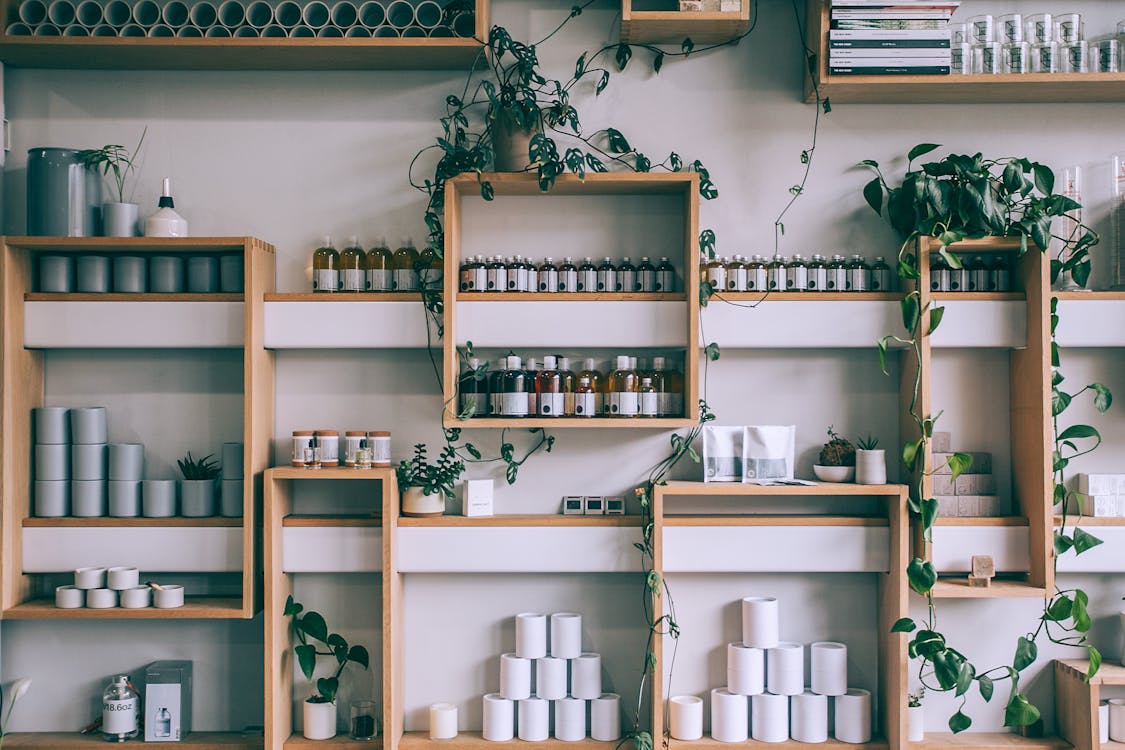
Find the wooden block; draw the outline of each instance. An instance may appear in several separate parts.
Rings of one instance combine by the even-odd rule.
[[[974,555],[971,559],[971,569],[973,577],[980,578],[991,579],[995,574],[995,565],[992,557],[988,555]]]
[[[951,434],[948,432],[934,432],[931,438],[931,448],[934,453],[947,453],[951,452]]]
[[[972,588],[985,588],[990,586],[991,580],[990,578],[981,578],[970,575],[967,580],[968,582],[968,586]]]
[[[957,496],[958,511],[957,515],[961,517],[978,517],[980,514],[980,507],[979,496]]]
[[[995,495],[976,495],[979,517],[998,517],[1002,515],[1001,508],[1001,499]]]

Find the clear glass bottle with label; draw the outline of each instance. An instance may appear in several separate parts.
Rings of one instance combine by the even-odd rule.
[[[526,361],[524,369],[525,373],[525,390],[527,401],[527,413],[529,416],[538,414],[538,401],[536,389],[536,380],[540,369],[538,361],[533,357],[529,357]]]
[[[586,257],[578,269],[577,278],[577,292],[592,293],[598,291],[598,269],[593,263],[591,257]]]
[[[602,415],[605,411],[605,400],[603,396],[605,382],[602,374],[597,368],[595,359],[591,358],[585,358],[583,365],[583,370],[579,375],[579,379],[585,377],[590,381],[594,389],[595,395],[596,415]]]
[[[703,270],[703,278],[712,285],[714,292],[723,292],[726,288],[726,263],[729,262],[729,258],[721,258],[716,256],[707,261],[704,265]]]
[[[945,292],[950,291],[950,267],[941,255],[936,253],[931,255],[930,272],[930,283],[931,291],[936,292]]]
[[[558,275],[558,292],[564,292],[571,293],[579,291],[578,286],[578,269],[571,257],[566,257],[559,268]]]
[[[639,383],[636,373],[630,366],[630,358],[626,356],[617,356],[616,361],[616,366],[607,379],[606,387],[607,401],[607,412],[610,417],[625,418],[637,416],[639,411]]]
[[[481,292],[487,290],[487,269],[482,257],[478,255],[471,258],[462,265],[460,285],[461,291],[468,292]]]
[[[768,288],[768,270],[763,256],[756,254],[752,256],[750,263],[747,265],[747,290],[753,292],[765,292]]]
[[[890,268],[883,256],[877,256],[871,268],[871,291],[882,292],[893,291],[893,279]]]
[[[563,388],[562,378],[557,368],[557,358],[553,355],[545,355],[543,359],[543,369],[537,373],[535,386],[537,399],[537,412],[539,416],[548,417],[563,417],[565,412],[565,399]]]
[[[743,292],[747,291],[747,268],[742,255],[735,255],[726,266],[726,290],[733,292]]]
[[[522,256],[518,255],[515,258],[515,266],[517,270],[516,284],[516,291],[521,292],[527,292],[532,291],[537,287],[532,284],[531,272],[534,267],[529,260]]]
[[[408,292],[419,291],[419,276],[416,267],[419,261],[419,256],[411,238],[405,238],[399,249],[395,251],[393,258],[394,279],[395,291]]]
[[[667,257],[661,257],[659,264],[656,269],[656,291],[661,292],[668,293],[676,291],[676,273],[674,267]]]
[[[787,260],[781,255],[775,254],[767,267],[767,289],[774,292],[786,290],[787,282]]]
[[[653,358],[652,369],[646,375],[650,378],[657,395],[658,402],[657,411],[657,416],[668,416],[671,412],[671,395],[668,391],[668,388],[665,357],[657,356]]]
[[[832,292],[844,292],[847,288],[847,271],[845,259],[841,254],[834,254],[831,260],[827,265],[827,291]]]
[[[539,292],[552,293],[557,293],[559,290],[559,271],[551,257],[546,257],[543,262],[539,267],[537,277],[537,288]]]
[[[639,394],[639,416],[649,418],[654,418],[659,416],[659,396],[653,384],[651,377],[644,377],[640,379]]]
[[[486,268],[487,286],[487,291],[492,292],[506,292],[508,288],[508,272],[507,267],[502,257],[498,255],[492,257]]]
[[[505,417],[515,417],[520,418],[528,416],[528,406],[530,402],[528,394],[527,372],[523,369],[520,357],[513,355],[507,357],[506,368],[501,387],[501,414]]]
[[[853,254],[846,265],[847,273],[847,289],[850,291],[865,292],[870,290],[870,276],[871,270],[863,257],[858,254]]]
[[[536,292],[539,288],[539,275],[538,266],[529,256],[523,260],[527,268],[527,280],[526,278],[527,287],[526,291],[531,292]]]
[[[340,287],[342,292],[357,293],[364,292],[367,288],[366,259],[363,249],[359,246],[358,238],[353,236],[348,238],[346,245],[340,256]]]
[[[505,416],[504,409],[504,390],[508,369],[508,357],[500,357],[496,362],[495,368],[489,377],[488,382],[490,411],[491,416]]]
[[[486,369],[482,369],[482,361],[477,358],[469,358],[467,369],[463,372],[459,381],[459,415],[466,415],[470,417],[480,417],[488,415],[490,402],[489,391],[489,374]]]
[[[585,418],[599,417],[601,396],[591,376],[584,372],[578,376],[574,396],[575,409],[574,416]]]
[[[622,263],[617,267],[616,282],[616,291],[620,292],[631,293],[638,291],[636,267],[632,264],[630,256],[627,256],[622,259]]]
[[[340,260],[339,255],[333,244],[330,236],[325,236],[321,244],[315,251],[313,257],[313,291],[320,293],[334,293],[340,290]]]
[[[570,368],[570,362],[568,357],[557,357],[557,366],[561,382],[561,386],[564,398],[563,416],[575,416],[575,395],[576,375]]]
[[[137,736],[140,723],[139,696],[132,686],[127,675],[116,675],[103,693],[102,721],[101,730],[103,739],[109,742],[124,742]]]
[[[641,258],[637,268],[637,289],[639,292],[648,293],[656,292],[656,267],[651,263],[649,258],[646,256]]]
[[[380,238],[368,252],[366,258],[366,285],[368,290],[374,292],[389,292],[393,290],[393,259],[384,239]]]
[[[823,292],[827,290],[827,270],[825,261],[825,257],[821,254],[814,254],[808,265],[807,282],[807,290],[813,292]]]
[[[787,265],[786,278],[786,291],[795,292],[806,291],[808,284],[808,269],[807,262],[801,254],[795,254],[792,259]]]
[[[433,248],[428,247],[420,253],[420,265],[422,265],[420,272],[422,286],[424,289],[440,291],[443,287],[444,271],[442,259]]]
[[[598,267],[597,272],[597,286],[596,288],[598,292],[609,292],[617,290],[617,270],[610,257],[606,256]]]

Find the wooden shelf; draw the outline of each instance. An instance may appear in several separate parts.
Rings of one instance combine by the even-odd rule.
[[[133,237],[129,238],[107,237],[45,237],[9,236],[4,239],[9,248],[39,252],[90,253],[122,252],[164,254],[169,253],[243,253],[246,243],[255,241],[249,237],[203,237],[169,238]],[[20,37],[20,39],[57,39],[75,41],[90,40],[99,38],[60,37],[56,38],[44,37]],[[146,41],[142,38],[127,38],[136,41]],[[0,41],[0,51],[4,43]]]
[[[549,193],[550,196],[642,194],[681,194],[698,190],[698,175],[690,172],[623,172],[587,173],[583,180],[573,174],[559,175]],[[479,182],[490,182],[495,196],[512,196],[547,195],[539,187],[535,173],[482,173],[479,178],[475,174],[467,173],[450,179],[447,183],[447,190],[460,195],[479,193]]]
[[[753,484],[718,482],[711,483],[687,481],[670,481],[661,489],[665,497],[702,495],[813,496],[869,496],[874,497],[901,496],[908,492],[907,485],[860,485],[852,483],[818,483],[811,485],[795,485],[765,486]]]
[[[805,515],[790,514],[783,515],[675,515],[665,513],[663,522],[665,526],[700,527],[781,526],[834,527],[888,527],[888,519],[884,517]]]
[[[583,740],[570,742],[551,739],[541,742],[526,742],[515,738],[510,742],[496,742],[484,740],[480,732],[460,732],[454,740],[430,740],[426,732],[404,732],[398,744],[399,750],[448,750],[452,748],[459,750],[495,750],[499,748],[533,748],[537,750],[563,750],[591,748],[602,750],[615,750],[620,743],[596,741],[588,738]]]
[[[768,743],[752,740],[740,743],[730,743],[718,741],[708,737],[699,740],[685,741],[668,739],[668,750],[700,750],[704,748],[711,750],[719,748],[753,748],[757,750],[809,750],[810,744],[792,740],[787,740],[777,743]],[[868,743],[848,743],[832,738],[822,743],[815,743],[815,748],[824,748],[834,750],[885,750],[889,747],[886,741],[877,738]]]
[[[1022,292],[938,292],[936,291],[931,293],[932,299],[936,301],[1025,301],[1026,295]]]
[[[822,79],[820,90],[821,98],[830,98],[835,103],[906,103],[913,104],[936,103],[971,103],[1118,102],[1125,101],[1125,73],[1031,74],[917,76],[828,76]],[[807,101],[815,101],[809,85],[807,92]]]
[[[366,480],[387,480],[394,477],[394,468],[357,469],[348,467],[326,467],[315,469],[287,466],[279,466],[266,470],[266,480],[275,479],[287,479],[336,480],[343,479]]]
[[[63,517],[49,518],[31,517],[23,519],[23,528],[103,528],[126,527],[156,528],[173,527],[241,527],[244,520],[240,517],[223,517],[215,516],[198,518],[182,517],[155,518],[139,517],[120,518],[108,517],[85,518],[75,517]]]
[[[576,428],[641,429],[662,429],[673,430],[693,427],[697,421],[687,418],[643,418],[639,417],[619,418],[589,418],[567,417],[558,418],[540,417],[519,418],[487,417],[473,418],[462,420],[453,415],[446,414],[443,425],[448,428],[504,428],[523,429],[542,428],[553,429]]]
[[[1069,743],[1057,737],[1033,738],[1024,737],[1018,734],[1009,732],[978,732],[968,731],[959,734],[926,732],[925,741],[908,743],[910,750],[942,750],[946,748],[955,747],[961,750],[1007,750],[1017,748],[1024,750],[1062,750],[1070,747]]]
[[[769,302],[794,301],[836,302],[845,301],[900,301],[904,295],[898,292],[786,292],[718,292],[713,295],[712,300],[736,302],[754,302],[765,301]]]
[[[323,527],[327,528],[348,527],[382,527],[382,521],[380,517],[369,515],[287,515],[282,520],[282,527]]]
[[[1052,291],[1050,295],[1060,300],[1087,300],[1110,301],[1125,301],[1125,291]]]
[[[125,293],[39,293],[25,293],[24,300],[30,302],[244,302],[244,295],[240,293],[214,293],[208,294],[186,293],[170,294],[148,293],[131,294]]]
[[[38,749],[49,750],[100,750],[107,745],[99,734],[82,735],[76,732],[46,732],[42,733],[15,733],[4,736],[4,747],[10,750]],[[183,750],[230,750],[234,748],[242,750],[263,750],[263,738],[259,735],[251,735],[229,732],[191,732],[187,737],[170,745]],[[169,747],[170,743],[158,742],[130,741],[129,746]],[[364,747],[357,743],[353,743],[357,747]]]
[[[684,302],[687,298],[684,292],[665,293],[617,292],[570,292],[566,293],[530,292],[457,292],[457,300],[462,303],[475,302]]]
[[[1096,685],[1117,686],[1125,686],[1125,667],[1118,663],[1112,663],[1104,660],[1096,675],[1092,678],[1091,683]],[[1084,682],[1089,665],[1088,660],[1055,660],[1074,676]]]
[[[397,523],[398,527],[447,527],[481,528],[490,527],[629,527],[640,526],[640,515],[595,516],[551,514],[518,514],[516,515],[498,515],[487,517],[442,516],[431,518],[422,518],[400,517]]]
[[[5,610],[1,616],[5,619],[36,620],[127,619],[241,619],[244,615],[240,597],[189,597],[181,608],[161,609],[153,607],[138,609],[115,608],[103,609],[80,608],[76,609],[60,609],[55,606],[53,598],[36,599]]]
[[[935,521],[934,526],[977,527],[999,527],[1028,526],[1028,518],[1018,516],[996,517],[945,517],[939,516]]]
[[[368,741],[357,741],[350,739],[346,733],[342,733],[329,740],[309,740],[298,734],[291,735],[284,743],[284,750],[314,750],[325,747],[347,747],[356,750],[380,750],[384,747],[383,737],[378,737]]]
[[[420,292],[375,292],[353,293],[342,292],[330,293],[304,292],[289,292],[285,293],[269,293],[264,295],[264,302],[421,302],[421,296]]]
[[[662,43],[680,45],[686,38],[690,38],[697,48],[703,45],[728,42],[745,34],[750,28],[750,0],[742,0],[740,11],[721,12],[641,11],[632,9],[632,0],[623,0],[620,37],[622,42],[637,44],[658,44]]]
[[[935,585],[932,591],[934,598],[1044,598],[1046,594],[1046,589],[1034,586],[1026,582],[1000,579],[994,579],[989,587],[970,587],[966,578],[941,578]]]
[[[1068,514],[1066,518],[1067,527],[1084,526],[1125,526],[1125,517],[1104,517],[1082,516],[1075,514]],[[1061,526],[1063,519],[1061,515],[1056,515],[1054,518],[1054,526]]]

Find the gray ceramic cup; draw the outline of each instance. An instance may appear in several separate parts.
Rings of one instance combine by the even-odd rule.
[[[181,480],[180,484],[181,508],[181,515],[185,517],[210,517],[215,515],[216,506],[215,489],[215,482],[211,480]]]
[[[185,292],[185,266],[183,257],[173,256],[155,256],[149,259],[149,292],[167,294]]]
[[[109,445],[108,454],[108,479],[112,481],[138,481],[143,478],[144,468],[144,445],[137,443],[116,443]]]
[[[143,480],[142,485],[142,512],[145,517],[171,517],[176,515],[177,501],[177,488],[178,484],[176,480]]]
[[[76,290],[80,293],[109,293],[111,286],[110,258],[103,256],[79,256],[76,265]]]
[[[219,291],[219,258],[212,256],[194,256],[187,259],[187,292],[192,293],[215,293]]]
[[[221,483],[221,492],[220,515],[226,517],[243,517],[243,491],[244,483],[242,479],[223,479]]]
[[[119,256],[114,258],[113,265],[113,288],[115,293],[144,293],[147,289],[147,271],[145,258],[137,256]]]
[[[244,475],[243,472],[243,463],[244,455],[243,444],[239,442],[227,442],[223,444],[221,452],[221,467],[223,479],[242,479]]]
[[[61,517],[68,516],[70,512],[70,500],[69,496],[70,482],[65,480],[57,481],[47,481],[37,480],[34,484],[34,515],[38,517]]]
[[[102,517],[106,515],[107,507],[106,493],[107,489],[107,481],[102,480],[98,481],[72,481],[71,485],[72,505],[72,515],[76,517]]]
[[[141,515],[141,481],[137,480],[119,481],[109,480],[108,485],[108,515],[112,517],[136,517]]]
[[[107,444],[76,444],[71,447],[71,477],[75,480],[86,481],[105,480],[107,475]]]
[[[34,439],[37,444],[66,444],[70,443],[68,409],[63,407],[40,407],[33,410],[34,416],[35,434]]]
[[[137,586],[119,591],[120,605],[123,608],[133,609],[142,608],[146,608],[151,605],[152,591],[149,586]]]
[[[44,255],[40,257],[38,267],[38,288],[39,292],[56,293],[69,293],[74,291],[75,285],[75,268],[74,259],[68,256]]]
[[[244,291],[244,278],[243,257],[239,255],[225,255],[220,257],[220,291],[224,293],[240,293]]]
[[[67,480],[71,478],[70,467],[71,454],[69,445],[64,444],[36,444],[35,449],[35,476],[38,481],[56,481]]]
[[[107,427],[106,408],[98,406],[73,408],[69,410],[72,442],[76,444],[95,444],[107,442]]]

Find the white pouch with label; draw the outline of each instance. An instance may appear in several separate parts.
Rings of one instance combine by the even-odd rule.
[[[737,482],[741,478],[743,427],[734,427],[706,425],[703,429],[703,452],[704,482]]]
[[[741,476],[743,482],[756,482],[776,480],[792,480],[794,475],[795,441],[795,426],[745,426],[742,441],[742,469]]]

